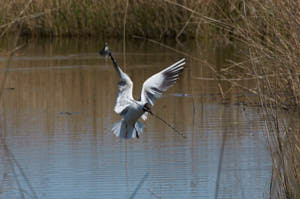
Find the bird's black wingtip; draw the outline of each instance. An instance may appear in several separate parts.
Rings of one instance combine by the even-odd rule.
[[[99,54],[103,56],[107,55],[105,54],[107,53],[103,50],[99,51]]]

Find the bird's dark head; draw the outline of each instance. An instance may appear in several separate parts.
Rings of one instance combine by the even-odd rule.
[[[110,52],[107,42],[105,42],[105,46],[103,48],[99,53],[101,55],[105,57],[107,57],[110,53]]]
[[[147,103],[146,102],[143,108],[144,113],[145,112],[150,112],[148,113],[152,114],[151,108],[151,104]]]

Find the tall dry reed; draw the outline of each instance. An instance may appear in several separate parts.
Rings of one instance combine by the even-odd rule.
[[[249,64],[244,66],[245,72],[256,79],[256,92],[264,111],[266,134],[270,150],[273,163],[272,180],[270,187],[270,198],[300,198],[300,130],[299,126],[300,94],[300,5],[299,1],[281,0],[282,1],[272,0],[268,1],[248,1],[245,5],[245,10],[240,10],[239,14],[239,23],[232,23],[232,35],[238,40],[242,41],[248,48]],[[284,117],[283,114],[295,115],[291,121]]]
[[[238,63],[233,64],[227,68],[221,70],[221,73],[215,71],[216,79],[221,78],[230,82],[233,86],[237,86],[247,90],[257,95],[264,112],[266,135],[273,163],[272,176],[272,181],[270,185],[270,198],[300,198],[300,127],[299,123],[300,117],[300,29],[300,5],[299,1],[283,0],[255,1],[257,0],[244,1],[240,0],[232,1],[210,1],[216,13],[210,12],[211,15],[204,15],[195,10],[185,6],[166,0],[167,1],[193,13],[199,20],[203,20],[208,24],[216,28],[215,37],[222,37],[226,40],[232,40],[242,42],[246,48],[248,59],[246,62]],[[251,79],[256,80],[256,88],[248,88],[236,82],[236,80]],[[294,115],[292,122],[283,116],[283,110],[287,111],[287,114]]]
[[[256,77],[266,77],[264,78],[257,78],[257,84],[260,101],[265,113],[266,133],[268,140],[273,162],[273,176],[271,187],[271,198],[300,198],[300,131],[299,126],[300,94],[300,6],[298,1],[283,0],[279,1],[272,0],[263,3],[259,2],[253,2],[250,8],[254,10],[255,14],[253,18],[245,20],[245,28],[240,32],[244,34],[244,39],[249,47],[249,56],[251,60],[252,70]],[[289,122],[282,117],[282,108],[288,109],[289,114],[296,114],[295,120]]]

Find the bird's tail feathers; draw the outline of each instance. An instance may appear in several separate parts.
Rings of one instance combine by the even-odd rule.
[[[124,129],[123,125],[124,127],[123,120],[120,120],[120,121],[114,124],[112,128],[112,130],[115,135],[115,136],[119,137],[121,133],[122,129]]]
[[[113,125],[112,130],[114,134],[118,137],[126,139],[137,138],[141,137],[140,136],[143,132],[144,124],[138,121],[134,125],[126,123],[123,119]]]

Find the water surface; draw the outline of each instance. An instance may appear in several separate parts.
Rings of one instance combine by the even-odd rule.
[[[203,63],[187,59],[186,68],[182,77],[154,106],[153,111],[185,134],[188,138],[184,139],[158,120],[150,116],[146,123],[145,133],[138,140],[122,140],[114,136],[110,129],[120,118],[113,110],[117,89],[117,77],[110,61],[99,56],[97,52],[103,45],[103,41],[86,40],[82,41],[32,41],[15,56],[10,66],[0,111],[1,117],[1,130],[5,137],[8,148],[12,152],[20,167],[13,162],[11,155],[7,155],[2,141],[0,151],[0,198],[20,198],[20,188],[26,198],[31,198],[33,194],[28,183],[32,186],[38,198],[49,199],[144,198],[267,198],[270,183],[271,169],[271,162],[263,134],[263,126],[259,108],[241,105],[240,99],[251,95],[222,83],[223,89],[228,91],[226,100],[221,98],[219,86],[220,82],[196,80],[192,77],[207,76],[211,73]],[[143,81],[151,75],[179,60],[183,56],[150,43],[136,42],[129,42],[126,54],[126,66],[122,50],[121,42],[111,40],[110,45],[118,62],[131,77],[134,83],[134,97],[138,99]],[[189,53],[196,55],[203,54],[220,67],[234,49],[221,48],[213,49],[206,47],[199,49],[190,46]],[[0,59],[1,67],[1,80],[4,75],[5,58],[3,55]]]

